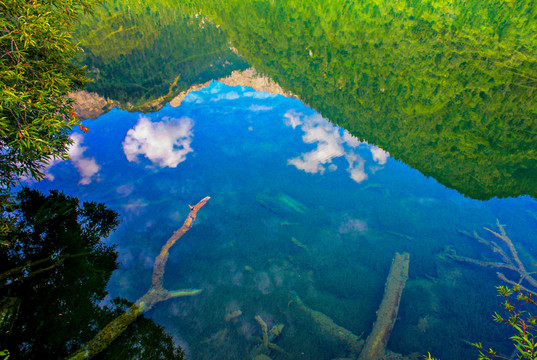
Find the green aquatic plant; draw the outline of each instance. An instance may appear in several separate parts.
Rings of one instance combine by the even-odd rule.
[[[537,359],[537,342],[536,344],[537,318],[530,311],[526,310],[528,306],[532,307],[537,307],[537,303],[532,292],[524,291],[520,286],[516,285],[511,288],[504,286],[497,286],[498,296],[504,298],[502,308],[507,312],[507,316],[503,316],[496,312],[494,313],[493,318],[494,322],[505,325],[515,331],[515,335],[510,337],[515,348],[515,353],[511,356],[506,356],[499,354],[491,348],[486,348],[479,342],[471,344],[479,350],[478,360],[490,360],[497,359],[510,360],[514,359],[521,360],[533,360]],[[422,358],[429,360],[438,360],[429,353]]]
[[[515,335],[510,337],[516,350],[516,360],[532,360],[537,359],[537,342],[536,344],[537,317],[532,315],[530,311],[525,310],[529,304],[532,308],[537,306],[537,301],[535,301],[534,296],[531,292],[523,291],[520,286],[515,285],[513,288],[502,286],[497,286],[498,296],[503,297],[504,301],[502,305],[503,309],[507,311],[507,317],[501,315],[496,312],[493,316],[493,320],[498,323],[506,325],[515,331]],[[480,354],[478,360],[504,359],[509,360],[513,358],[500,355],[491,348],[485,349],[480,342],[473,345],[478,349]]]
[[[424,359],[429,360],[439,360],[436,358],[432,357],[432,356],[429,352],[428,355],[423,356]]]

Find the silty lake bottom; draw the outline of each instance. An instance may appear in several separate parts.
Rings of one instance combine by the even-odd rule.
[[[272,341],[296,359],[332,359],[349,355],[344,345],[323,332],[304,308],[321,312],[337,324],[366,339],[375,320],[392,260],[396,253],[410,253],[410,271],[388,349],[407,356],[429,352],[443,359],[475,359],[477,351],[468,344],[476,341],[510,354],[509,329],[491,321],[493,312],[501,310],[495,286],[502,284],[492,269],[453,260],[445,254],[451,253],[486,261],[502,261],[487,246],[460,232],[474,233],[490,241],[494,236],[483,227],[498,231],[497,218],[505,227],[528,271],[536,271],[537,202],[529,197],[480,201],[469,199],[389,157],[385,151],[357,140],[297,100],[213,82],[209,87],[189,94],[178,108],[167,106],[153,114],[130,113],[115,109],[93,121],[83,121],[89,133],[74,132],[71,160],[53,164],[47,170],[49,179],[36,185],[40,190],[60,189],[83,200],[103,202],[121,214],[122,225],[107,241],[118,245],[120,266],[109,283],[110,298],[120,296],[135,302],[150,286],[153,263],[163,244],[184,221],[191,205],[208,195],[212,198],[200,211],[192,229],[172,248],[163,279],[165,289],[203,288],[199,296],[173,299],[159,304],[147,314],[164,327],[184,349],[189,359],[251,359],[253,349],[261,343],[262,331],[254,317],[259,316],[271,327],[283,323],[282,333]],[[283,355],[271,349],[272,359],[285,359]],[[519,276],[504,270],[505,274],[517,282]],[[300,297],[305,307],[297,306]]]

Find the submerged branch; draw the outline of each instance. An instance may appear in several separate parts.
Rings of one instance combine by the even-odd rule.
[[[519,274],[519,278],[518,282],[508,279],[503,273],[497,273],[499,278],[503,281],[511,285],[516,285],[521,286],[522,289],[537,295],[537,293],[522,286],[521,283],[525,280],[532,286],[537,289],[537,280],[531,276],[533,272],[528,272],[519,257],[516,249],[512,241],[507,235],[505,229],[505,225],[503,225],[497,220],[496,222],[499,232],[494,231],[488,228],[484,227],[484,229],[506,244],[508,252],[503,249],[494,241],[487,241],[475,233],[472,236],[464,232],[462,233],[489,247],[492,251],[499,254],[502,259],[502,262],[493,262],[480,260],[458,255],[453,251],[446,254],[446,256],[456,261],[474,264],[482,267],[501,268],[505,268],[513,271]]]
[[[191,228],[193,223],[196,218],[198,210],[206,204],[210,197],[206,197],[194,206],[190,206],[190,211],[187,218],[180,229],[175,232],[161,249],[160,253],[155,260],[152,278],[152,283],[148,291],[139,299],[128,310],[105,326],[94,338],[83,347],[66,359],[71,360],[90,359],[105,349],[118,337],[141,315],[149,310],[158,303],[172,298],[188,296],[196,296],[203,290],[199,289],[185,289],[170,291],[164,289],[162,284],[165,267],[169,254],[169,250],[176,242],[180,238]]]
[[[152,279],[152,288],[162,288],[162,280],[164,272],[165,265],[167,261],[169,254],[169,250],[181,236],[182,236],[191,228],[193,223],[196,218],[198,210],[206,204],[210,197],[206,197],[203,199],[194,206],[189,206],[190,210],[189,214],[186,219],[181,228],[177,230],[161,249],[160,253],[156,259],[154,265]]]
[[[537,296],[537,292],[531,290],[511,280],[507,279],[503,273],[497,272],[497,275],[499,279],[513,286],[513,287],[517,287],[521,289],[523,291],[525,291],[534,295],[535,296]]]

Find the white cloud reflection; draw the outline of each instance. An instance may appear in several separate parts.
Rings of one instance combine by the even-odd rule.
[[[319,173],[323,174],[326,169],[325,164],[330,164],[334,158],[340,157],[345,154],[337,128],[328,123],[318,114],[305,118],[301,123],[296,113],[289,116],[284,116],[288,123],[295,128],[300,125],[305,134],[302,136],[304,143],[317,143],[317,147],[315,150],[305,153],[298,157],[288,160],[288,164],[294,165],[296,167],[309,173]]]
[[[204,102],[204,101],[203,97],[199,95],[195,92],[190,92],[184,97],[183,102],[199,104]]]
[[[348,219],[344,219],[339,228],[339,233],[344,234],[352,233],[357,234],[363,234],[367,232],[368,230],[368,225],[366,221],[356,218],[350,218]]]
[[[262,105],[258,105],[252,104],[249,108],[250,111],[256,112],[265,111],[269,111],[273,109],[273,107],[269,106]]]
[[[215,102],[223,100],[234,100],[239,98],[239,94],[237,92],[233,91],[228,91],[230,92],[221,93],[211,99],[211,101]],[[218,86],[217,88],[211,89],[211,93],[217,93],[222,90]]]
[[[374,162],[375,161],[380,165],[382,165],[386,164],[389,153],[380,148],[379,148],[375,146],[371,146],[371,151],[373,158]]]
[[[120,195],[125,197],[130,195],[134,190],[134,185],[132,184],[125,184],[127,185],[122,185],[117,187],[116,189],[116,193],[117,193]]]
[[[368,178],[368,176],[365,172],[365,160],[360,156],[351,151],[345,155],[345,157],[349,164],[348,171],[351,177],[355,182],[360,183]]]
[[[192,129],[194,124],[192,119],[185,117],[179,119],[165,117],[161,122],[151,122],[149,118],[145,117],[140,117],[140,119],[135,127],[129,130],[123,142],[123,150],[129,162],[137,162],[139,154],[144,156],[157,166],[175,168],[178,164],[186,159],[186,155],[194,150],[190,146],[192,141],[193,133]]]
[[[98,179],[98,173],[101,167],[97,163],[93,157],[85,157],[83,154],[88,147],[81,146],[85,137],[80,133],[74,133],[69,136],[73,142],[69,147],[67,151],[70,160],[77,170],[80,176],[79,185],[87,185],[91,183],[93,179]],[[64,161],[64,160],[54,157],[49,162],[44,164],[40,170],[44,173],[44,178],[52,182],[55,178],[51,170],[55,165]],[[28,177],[22,177],[21,180],[27,183],[34,183],[35,179]]]
[[[301,117],[302,113],[298,113],[294,110],[288,110],[284,115],[284,122],[287,126],[291,126],[294,129],[298,126],[302,125],[302,122]]]
[[[347,170],[351,178],[358,183],[362,182],[368,178],[365,168],[366,161],[358,154],[353,150],[362,145],[367,146],[371,152],[373,160],[379,165],[384,165],[387,161],[389,154],[383,150],[375,146],[369,146],[366,142],[361,142],[345,130],[341,130],[318,114],[307,116],[290,109],[284,116],[284,123],[294,129],[298,127],[304,132],[302,138],[305,143],[317,145],[316,149],[309,152],[304,153],[297,157],[287,160],[289,164],[309,173],[318,173],[322,174],[327,170],[334,171],[338,167],[332,162],[337,158],[343,157],[347,160],[348,164]]]
[[[62,162],[62,160],[57,158],[53,158],[41,168],[41,170],[44,174],[44,178],[50,181],[54,181],[55,177],[50,171],[53,166],[61,162]],[[34,181],[32,178],[28,177],[24,177],[20,180],[22,180],[29,183],[33,183]]]
[[[268,92],[258,91],[245,91],[243,94],[243,96],[247,97],[251,97],[257,99],[264,99],[273,98],[279,95],[275,94],[269,93]]]
[[[93,157],[92,158],[84,157],[83,153],[84,153],[87,148],[82,146],[81,145],[83,141],[84,137],[81,133],[74,133],[70,136],[73,141],[73,143],[69,149],[68,153],[71,160],[77,169],[80,176],[79,184],[84,185],[90,184],[95,175],[98,179],[98,173],[100,169],[100,165],[98,165]]]

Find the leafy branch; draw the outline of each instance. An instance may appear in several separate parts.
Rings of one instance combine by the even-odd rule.
[[[533,360],[537,359],[537,348],[535,332],[537,328],[537,318],[529,312],[522,309],[528,305],[537,307],[537,303],[534,299],[534,295],[530,292],[524,292],[520,286],[516,285],[512,288],[502,286],[498,286],[498,295],[505,299],[502,306],[508,313],[507,317],[502,316],[496,312],[493,316],[493,320],[498,323],[506,325],[516,330],[516,334],[510,337],[517,351],[516,360]],[[492,349],[484,349],[481,343],[475,343],[474,346],[479,349],[479,360],[503,359],[508,360],[513,359],[498,354]]]

